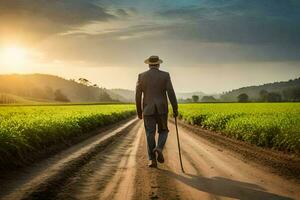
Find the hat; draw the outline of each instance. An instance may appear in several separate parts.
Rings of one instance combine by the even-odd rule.
[[[143,62],[146,64],[153,65],[164,63],[163,62],[161,59],[160,60],[158,56],[151,56]]]

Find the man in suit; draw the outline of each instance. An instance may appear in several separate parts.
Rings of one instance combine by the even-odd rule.
[[[137,112],[139,119],[144,119],[144,124],[146,133],[147,143],[148,156],[150,161],[148,167],[157,167],[157,162],[164,163],[164,157],[162,152],[167,139],[168,133],[169,132],[167,124],[168,120],[168,102],[167,95],[171,103],[173,111],[173,115],[176,117],[178,114],[178,108],[176,96],[173,88],[169,73],[159,70],[160,65],[163,61],[157,56],[152,56],[145,60],[145,63],[149,65],[149,70],[146,71],[138,75],[138,80],[136,86],[136,106]],[[157,145],[155,139],[156,126],[158,127],[158,131],[159,135]]]

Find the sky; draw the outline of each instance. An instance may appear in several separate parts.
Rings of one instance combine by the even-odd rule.
[[[134,89],[138,73],[148,70],[143,60],[152,55],[158,55],[164,61],[160,69],[170,72],[175,90],[181,92],[202,91],[208,93],[218,93],[245,86],[292,79],[300,76],[300,0],[160,0],[0,0],[0,74],[21,73],[45,73],[57,75],[66,78],[77,78],[84,77],[94,83],[107,88],[117,88]]]

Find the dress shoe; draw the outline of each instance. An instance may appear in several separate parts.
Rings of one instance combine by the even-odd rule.
[[[157,148],[156,148],[152,151],[155,151],[153,152],[157,154],[157,161],[161,163],[164,163],[164,157],[161,149]]]

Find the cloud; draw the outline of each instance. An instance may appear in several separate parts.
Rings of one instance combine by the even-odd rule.
[[[300,3],[296,0],[212,0],[191,0],[187,1],[171,0],[160,1],[118,0],[0,0],[0,43],[3,38],[20,38],[26,41],[37,41],[39,47],[51,60],[60,59],[74,60],[78,59],[101,64],[113,63],[121,65],[118,61],[126,57],[137,59],[138,55],[146,56],[156,52],[165,56],[174,57],[177,63],[184,65],[188,59],[188,65],[193,66],[200,61],[205,63],[268,61],[287,61],[300,60]]]
[[[97,41],[101,40],[105,40],[134,39],[144,37],[141,39],[153,38],[151,39],[156,38],[159,36],[163,36],[165,31],[169,31],[172,27],[173,26],[153,23],[143,24],[136,24],[130,25],[130,24],[120,27],[117,26],[112,28],[102,28],[101,23],[96,26],[101,27],[98,31],[96,29],[92,32],[83,29],[83,30],[80,29],[65,33],[63,35],[67,37],[73,37],[84,38],[84,39]]]
[[[20,0],[0,0],[0,20],[1,26],[0,33],[4,34],[15,33],[19,31],[27,35],[32,35],[33,38],[42,37],[57,33],[95,21],[106,21],[110,19],[115,19],[116,17],[109,13],[102,7],[93,3],[93,1],[89,0]]]
[[[207,42],[227,42],[245,44],[265,44],[282,45],[287,44],[300,46],[300,11],[300,3],[293,0],[272,0],[264,1],[254,0],[250,1],[242,0],[231,0],[225,1],[215,0],[211,0],[200,3],[195,6],[181,7],[173,9],[161,10],[157,13],[162,17],[182,22],[182,25],[177,26],[177,35],[184,38],[192,38]]]
[[[125,18],[130,16],[126,10],[124,9],[120,9],[122,8],[118,9],[117,8],[116,14],[121,17],[125,17]]]
[[[130,7],[129,10],[132,14],[138,14],[139,13],[138,9],[134,7]]]

